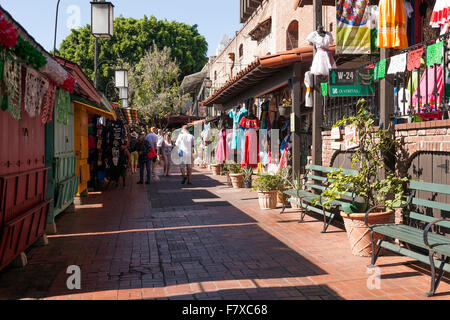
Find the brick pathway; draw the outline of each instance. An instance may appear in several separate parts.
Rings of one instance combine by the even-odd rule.
[[[332,225],[328,234],[321,234],[322,223],[308,216],[303,224],[297,223],[299,214],[292,210],[281,216],[279,210],[261,211],[258,206],[256,193],[243,189],[237,191],[225,186],[225,177],[212,177],[206,170],[196,170],[193,186],[181,186],[179,176],[161,177],[159,182],[148,186],[136,185],[136,177],[128,187],[91,195],[72,213],[65,213],[57,219],[58,235],[49,236],[49,246],[31,248],[28,253],[29,264],[23,269],[7,269],[0,272],[0,299],[227,299],[424,299],[429,286],[429,274],[427,267],[407,258],[389,255],[380,258],[381,289],[369,290],[367,286],[368,276],[366,266],[370,259],[351,256],[345,231]],[[69,291],[65,285],[69,275],[65,272],[70,264],[81,267],[81,290]],[[448,278],[443,280],[435,299],[450,299],[450,282]]]

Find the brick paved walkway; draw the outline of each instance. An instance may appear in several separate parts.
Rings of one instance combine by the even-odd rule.
[[[368,275],[366,269],[369,259],[351,256],[345,232],[334,225],[327,234],[321,234],[322,224],[309,216],[304,224],[297,223],[299,214],[291,210],[281,217],[280,210],[261,211],[258,206],[256,193],[243,189],[237,191],[225,186],[225,177],[212,177],[206,170],[196,170],[193,186],[181,186],[179,176],[161,177],[159,182],[149,186],[135,185],[136,180],[126,188],[91,194],[73,213],[66,213],[57,218],[58,234],[49,237],[49,246],[35,247],[28,251],[29,264],[23,269],[6,269],[0,273],[0,299],[255,299],[424,299],[429,286],[429,274],[427,267],[407,258],[389,255],[380,258],[381,289],[369,290],[367,286]],[[68,265],[81,266],[81,290],[69,291],[66,286]],[[450,299],[450,282],[448,278],[443,280],[435,299]]]

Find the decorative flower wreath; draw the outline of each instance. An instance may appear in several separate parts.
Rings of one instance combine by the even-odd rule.
[[[0,9],[0,45],[7,48],[7,49],[11,49],[16,46],[16,45],[18,41],[18,31],[13,25],[13,24],[8,22],[3,16],[3,13]]]

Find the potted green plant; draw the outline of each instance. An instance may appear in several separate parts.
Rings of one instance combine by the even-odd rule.
[[[255,179],[254,184],[252,189],[258,192],[259,205],[262,210],[276,209],[277,205],[277,196],[278,190],[280,186],[280,179],[279,175],[261,174]]]
[[[252,188],[252,184],[253,168],[249,166],[247,166],[243,168],[244,178],[244,187],[248,189],[250,189]]]
[[[279,110],[280,116],[282,116],[286,117],[290,116],[292,108],[292,99],[288,98],[284,98],[282,101],[280,107],[279,105]]]
[[[359,137],[358,142],[359,146],[354,151],[352,157],[352,168],[358,171],[358,175],[344,175],[342,169],[335,170],[328,175],[328,179],[331,183],[322,195],[322,205],[329,209],[332,202],[341,198],[346,193],[354,194],[363,201],[357,202],[351,202],[342,207],[341,215],[343,218],[353,254],[360,256],[370,256],[372,251],[371,247],[370,230],[365,223],[366,210],[370,209],[373,213],[369,215],[368,225],[388,223],[394,218],[394,209],[401,207],[406,204],[404,192],[404,185],[408,182],[407,178],[400,177],[395,171],[385,167],[384,156],[395,155],[400,143],[385,129],[374,127],[374,117],[367,109],[365,100],[361,98],[358,102],[359,111],[355,116],[345,117],[336,123],[334,127],[354,126]],[[379,172],[383,167],[386,171],[386,175],[382,177]]]
[[[243,168],[239,164],[235,163],[231,163],[230,165],[229,163],[229,167],[231,182],[232,184],[235,189],[243,188],[244,178]]]
[[[288,203],[287,199],[288,201],[289,196],[283,193],[290,188],[290,183],[288,182],[292,179],[291,176],[291,168],[289,167],[286,168],[282,168],[279,172],[278,174],[279,178],[279,187],[277,195],[277,202],[286,206]]]
[[[300,191],[303,190],[303,182],[302,178],[298,175],[293,175],[293,178],[287,181],[289,182],[290,188],[296,191]],[[293,209],[297,209],[301,210],[303,208],[299,205],[291,202],[290,204]],[[297,202],[300,203],[300,198],[294,197],[291,199]]]
[[[210,166],[213,174],[215,176],[219,176],[221,173],[221,164],[219,164],[217,160],[214,160]]]

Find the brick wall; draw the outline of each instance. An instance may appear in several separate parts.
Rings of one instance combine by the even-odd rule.
[[[404,150],[406,150],[409,161],[419,152],[424,152],[428,151],[435,152],[450,152],[450,120],[444,120],[440,121],[430,121],[417,123],[396,125],[396,138],[401,139]],[[331,131],[323,131],[322,136],[323,141],[322,148],[322,164],[325,166],[331,166],[333,158],[340,152],[332,149],[332,144],[336,140],[331,140]],[[341,141],[342,145],[342,151],[344,151],[343,141]]]

